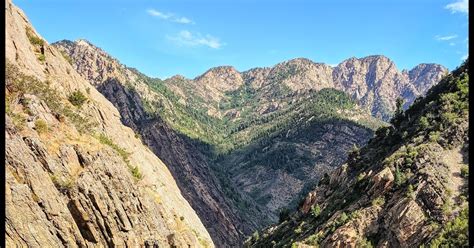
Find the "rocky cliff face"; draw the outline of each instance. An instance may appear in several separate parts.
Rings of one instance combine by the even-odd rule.
[[[467,187],[468,171],[468,126],[469,90],[468,61],[428,91],[426,97],[417,100],[408,110],[394,117],[392,121],[393,126],[381,128],[365,147],[354,150],[350,153],[346,164],[324,177],[319,184],[301,203],[297,212],[283,218],[280,224],[267,228],[261,233],[256,233],[246,241],[246,246],[257,247],[414,247],[422,245],[433,247],[468,247],[468,191]]]
[[[33,28],[22,11],[7,0],[6,7],[6,45],[7,59],[6,102],[6,199],[6,234],[7,246],[50,247],[102,247],[109,246],[126,247],[213,247],[213,242],[197,215],[182,195],[173,177],[163,162],[140,141],[132,130],[122,124],[118,110],[90,84],[77,73],[60,51],[46,43]]]
[[[145,144],[158,156],[165,162],[175,178],[184,196],[191,204],[198,214],[212,236],[216,244],[223,247],[234,246],[239,246],[245,236],[258,226],[253,220],[243,220],[235,213],[236,211],[226,198],[218,181],[212,171],[205,156],[195,145],[200,143],[178,133],[174,130],[158,116],[152,115],[144,109],[145,105],[143,101],[147,99],[161,97],[149,89],[148,85],[141,80],[144,76],[124,66],[100,49],[85,41],[81,40],[76,42],[62,41],[54,45],[64,52],[74,61],[73,66],[81,75],[94,84],[97,89],[118,109],[121,115],[122,122],[137,132]],[[133,84],[133,89],[127,86]],[[220,70],[227,70],[227,67]],[[212,74],[216,72],[208,72]]]
[[[433,85],[433,82],[438,82],[441,78],[439,76],[446,72],[445,68],[439,65],[435,64],[421,64],[416,66],[408,72],[408,78],[414,85],[419,92],[424,93],[428,91]]]
[[[412,69],[408,74],[399,72],[394,63],[384,56],[369,56],[361,59],[351,58],[344,61],[334,68],[333,74],[333,78],[336,88],[343,90],[359,101],[371,111],[372,115],[388,121],[395,108],[396,98],[401,97],[405,99],[405,107],[409,106],[415,99],[416,97],[424,95],[429,88],[435,84],[447,73],[447,69],[439,65],[433,64],[421,64]]]

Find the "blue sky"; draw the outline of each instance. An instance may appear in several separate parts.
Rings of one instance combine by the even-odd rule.
[[[23,0],[14,0],[15,4],[22,8],[41,35],[49,42],[65,39],[75,40],[81,38],[87,39],[127,65],[136,68],[150,76],[164,78],[180,74],[192,79],[212,67],[222,65],[231,65],[242,71],[255,67],[271,66],[286,60],[299,57],[334,65],[350,57],[361,57],[377,54],[382,54],[392,59],[399,69],[409,69],[420,63],[438,63],[454,70],[467,54],[468,35],[467,0],[362,0],[358,1],[340,0],[238,0],[133,0],[43,0],[39,1]]]

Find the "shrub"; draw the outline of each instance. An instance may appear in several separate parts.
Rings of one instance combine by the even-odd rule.
[[[455,123],[458,118],[458,114],[451,112],[443,112],[441,115],[442,122],[447,125],[451,125]]]
[[[469,167],[468,165],[464,165],[461,167],[461,171],[460,172],[462,177],[467,179],[469,176]]]
[[[97,136],[95,136],[101,143],[107,145],[113,149],[121,156],[123,160],[126,164],[129,170],[133,177],[139,180],[143,178],[143,174],[142,174],[137,166],[132,166],[130,163],[129,159],[130,153],[128,152],[123,148],[116,144],[109,138],[105,135],[101,133]]]
[[[406,131],[405,130],[402,134],[402,138],[405,139],[408,137],[408,132]]]
[[[45,60],[45,55],[43,54],[41,54],[37,56],[37,59],[42,62],[46,61]]]
[[[396,186],[398,187],[405,183],[406,181],[406,177],[403,172],[400,171],[398,167],[396,167],[395,174],[395,176],[394,181]]]
[[[355,247],[366,248],[372,248],[374,247],[371,241],[370,242],[367,238],[363,238],[359,240],[358,239],[357,246]]]
[[[143,178],[143,176],[139,170],[140,169],[136,166],[129,166],[130,171],[132,174],[132,176],[139,180]]]
[[[430,247],[468,247],[468,208],[464,208],[456,218],[446,224],[436,238],[431,241]]]
[[[26,30],[26,34],[29,40],[32,45],[36,45],[40,46],[44,45],[44,40],[36,36],[31,28],[27,27]]]
[[[438,142],[438,141],[440,138],[440,132],[438,131],[432,131],[434,132],[430,132],[429,135],[429,140],[432,142]]]
[[[420,128],[423,130],[424,130],[430,127],[430,124],[427,117],[423,116],[422,116],[419,121]]]
[[[407,197],[413,199],[414,199],[415,195],[414,194],[414,189],[412,185],[410,183],[407,188],[406,198]]]
[[[322,238],[323,238],[321,234],[323,233],[315,233],[317,234],[313,234],[307,238],[306,244],[315,246],[319,247],[319,243]]]
[[[113,149],[118,152],[118,153],[127,164],[129,163],[129,159],[130,153],[129,153],[124,149],[116,144],[109,138],[105,135],[101,133],[96,138],[103,144],[107,145]]]
[[[72,65],[73,62],[69,55],[65,52],[64,51],[60,51],[61,55],[65,58],[68,63]]]
[[[256,231],[252,234],[252,238],[254,241],[258,241],[259,239],[259,235],[258,231]]]
[[[338,222],[343,224],[340,225],[347,223],[345,222],[348,221],[349,218],[345,212],[343,212],[339,217]]]
[[[35,95],[46,103],[46,104],[55,116],[65,116],[72,122],[78,131],[82,133],[91,131],[91,130],[97,123],[90,121],[89,118],[83,117],[78,113],[72,109],[71,109],[69,105],[62,104],[62,101],[59,92],[51,87],[49,81],[40,81],[36,78],[21,73],[15,65],[7,62],[6,67],[6,81],[5,79],[6,86],[9,90],[10,94],[8,98],[13,99],[19,99],[22,95],[27,94]]]
[[[378,197],[373,200],[372,201],[372,206],[381,206],[385,204],[385,198],[383,196],[379,196],[381,197]]]
[[[20,113],[14,113],[12,112],[7,114],[11,117],[12,122],[16,129],[21,130],[23,130],[26,126],[26,119],[24,115]]]
[[[37,119],[35,122],[35,128],[37,132],[41,134],[42,133],[44,133],[48,131],[48,127],[47,123],[43,120],[41,119]]]
[[[365,173],[361,173],[357,176],[356,181],[359,182],[365,178]]]
[[[68,100],[75,106],[80,107],[87,101],[87,97],[81,92],[78,90],[75,91],[69,95]]]
[[[316,204],[312,206],[311,211],[311,212],[314,217],[318,217],[321,213],[321,209],[319,205],[320,204]]]

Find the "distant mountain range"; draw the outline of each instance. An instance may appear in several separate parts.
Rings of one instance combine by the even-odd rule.
[[[399,71],[395,65],[388,57],[377,55],[361,58],[349,58],[335,67],[302,58],[286,61],[269,68],[255,68],[240,73],[230,66],[225,66],[213,68],[192,80],[177,76],[171,78],[165,81],[174,92],[184,99],[200,97],[208,102],[209,114],[219,117],[229,113],[238,115],[240,110],[232,108],[219,111],[217,105],[225,99],[225,93],[232,92],[244,88],[255,91],[254,97],[259,100],[258,113],[260,114],[280,109],[285,102],[279,102],[277,99],[288,93],[299,95],[311,90],[317,91],[324,88],[334,88],[347,93],[356,100],[374,116],[388,121],[394,110],[396,98],[400,96],[404,98],[408,107],[417,96],[423,95],[428,89],[439,81],[449,71],[444,67],[437,64],[421,64],[408,71]]]

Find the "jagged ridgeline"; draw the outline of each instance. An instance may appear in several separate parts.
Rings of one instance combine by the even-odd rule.
[[[411,107],[405,111],[399,110],[392,120],[392,126],[379,128],[373,138],[362,148],[352,150],[346,163],[322,179],[314,190],[310,192],[294,213],[281,215],[279,224],[254,233],[244,244],[249,247],[336,247],[340,246],[363,247],[468,247],[468,198],[467,179],[469,174],[468,159],[468,148],[469,68],[467,60],[461,66],[445,77],[435,86],[430,89],[425,97],[416,99]]]

